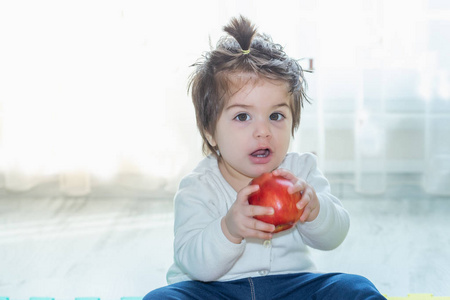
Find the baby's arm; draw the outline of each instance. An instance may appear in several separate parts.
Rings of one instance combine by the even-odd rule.
[[[296,155],[290,156],[290,164],[293,177],[298,177],[299,181],[295,185],[295,189],[305,190],[306,198],[299,201],[298,206],[303,206],[307,202],[305,208],[304,217],[300,220],[305,222],[299,222],[296,226],[305,244],[317,249],[326,250],[334,249],[342,243],[348,233],[350,221],[348,213],[343,207],[339,199],[331,194],[329,183],[317,166],[317,156],[308,153],[298,156]]]
[[[221,225],[221,221],[226,212],[225,208],[217,207],[217,199],[212,199],[218,195],[212,187],[197,178],[185,178],[181,183],[174,203],[175,219],[174,229],[175,233],[174,250],[174,257],[175,261],[181,270],[194,280],[207,281],[213,281],[218,279],[227,273],[242,254],[245,248],[245,241],[239,244],[231,243],[223,232]]]
[[[302,235],[304,242],[311,247],[322,250],[331,250],[339,246],[345,238],[348,232],[350,223],[349,214],[343,207],[338,198],[331,194],[329,183],[318,169],[313,169],[306,180],[314,189],[320,204],[320,210],[314,221],[310,222],[306,222],[297,226],[298,229]]]

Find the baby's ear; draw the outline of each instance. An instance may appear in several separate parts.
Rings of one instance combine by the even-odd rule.
[[[206,131],[205,136],[208,142],[212,147],[216,147],[217,145],[217,144],[214,139],[212,135],[207,132]]]

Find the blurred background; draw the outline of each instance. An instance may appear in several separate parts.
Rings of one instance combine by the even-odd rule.
[[[358,191],[370,193],[382,193],[390,183],[385,178],[391,174],[409,174],[430,193],[450,194],[450,48],[450,4],[443,0],[386,1],[382,0],[347,1],[281,1],[275,5],[269,1],[170,1],[158,4],[147,1],[2,1],[0,5],[0,77],[0,188],[9,191],[43,190],[72,195],[89,194],[108,184],[147,191],[164,189],[174,191],[181,176],[191,169],[201,157],[199,136],[195,124],[193,107],[187,93],[187,79],[192,70],[191,66],[222,34],[222,27],[233,16],[243,14],[256,23],[260,31],[269,33],[275,41],[283,45],[289,55],[299,59],[305,69],[314,68],[314,73],[306,74],[312,105],[305,105],[301,127],[290,148],[295,151],[312,151],[318,154],[322,169],[329,174],[345,174]]]
[[[58,296],[72,300],[74,296],[100,295],[104,298],[139,295],[165,284],[164,275],[172,260],[172,198],[180,179],[202,159],[201,143],[187,86],[193,63],[223,35],[222,27],[234,16],[241,14],[252,20],[261,32],[267,33],[306,69],[313,69],[306,76],[311,103],[304,106],[300,127],[291,144],[291,151],[314,152],[333,189],[354,216],[349,240],[331,256],[316,254],[323,268],[368,275],[386,294],[401,296],[414,292],[431,292],[450,297],[449,247],[450,177],[450,2],[445,0],[278,0],[233,0],[149,1],[139,0],[49,1],[0,1],[0,270],[0,295],[25,299],[30,296]],[[423,220],[433,220],[425,226]]]

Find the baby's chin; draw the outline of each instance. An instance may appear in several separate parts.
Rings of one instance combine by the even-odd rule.
[[[249,170],[249,172],[245,172],[244,174],[248,177],[252,179],[260,176],[265,173],[269,173],[273,171],[278,168],[278,164],[277,166],[259,166],[253,170]]]
[[[252,175],[256,175],[252,178],[257,177],[264,173],[268,173],[273,171],[277,169],[281,164],[283,162],[283,158],[279,158],[273,157],[271,161],[268,163],[267,164],[253,165],[252,171],[248,173],[252,173]]]

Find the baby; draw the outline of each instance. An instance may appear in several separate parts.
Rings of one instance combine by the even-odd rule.
[[[343,242],[349,229],[349,216],[339,200],[331,194],[329,183],[317,166],[317,159],[313,154],[288,153],[291,136],[299,126],[301,109],[306,98],[303,71],[297,61],[287,56],[282,47],[274,43],[269,36],[260,34],[247,18],[235,18],[223,29],[228,35],[222,38],[215,49],[209,52],[195,65],[196,69],[189,82],[196,113],[197,125],[204,142],[203,149],[206,156],[190,174],[183,178],[174,199],[175,221],[174,262],[167,275],[168,285],[151,292],[143,299],[385,299],[368,279],[358,275],[338,273],[318,273],[308,251],[308,247],[323,250],[332,250]],[[302,196],[296,207],[304,210],[300,220],[294,228],[274,234],[275,226],[255,219],[254,216],[273,214],[273,208],[249,205],[248,196],[258,190],[259,186],[249,184],[252,179],[268,172],[284,177],[293,183],[289,193],[301,192]]]

